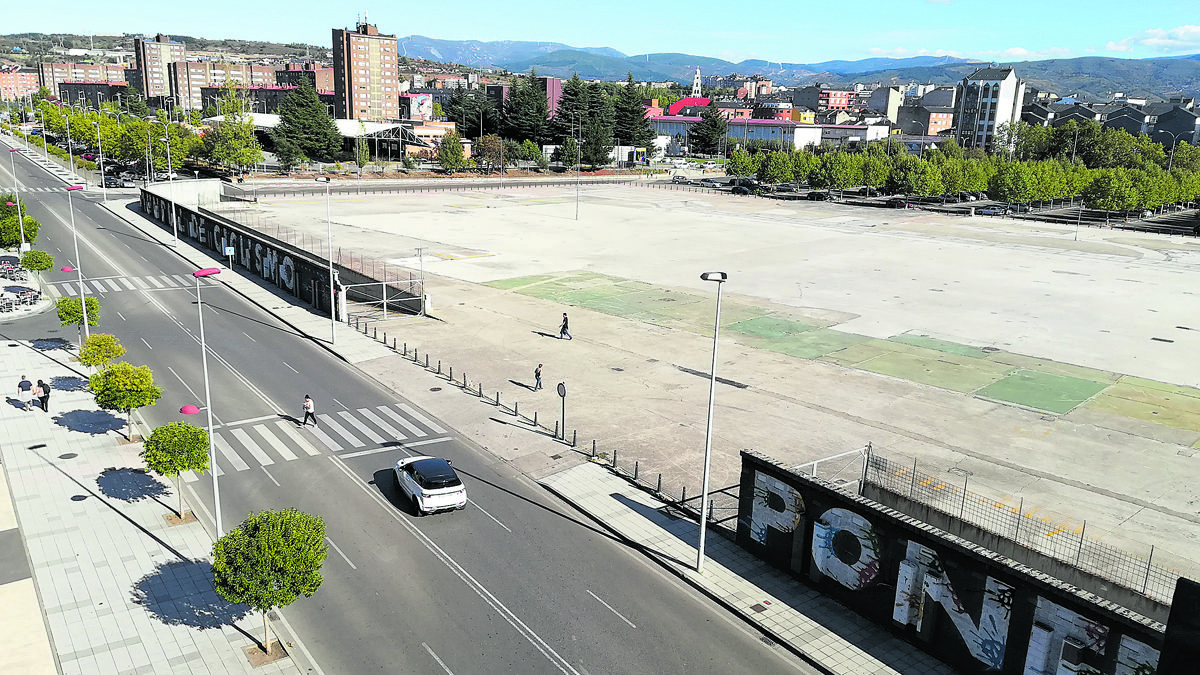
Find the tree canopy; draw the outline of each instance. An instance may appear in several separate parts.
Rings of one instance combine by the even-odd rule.
[[[209,456],[208,452],[209,438],[206,429],[183,422],[172,422],[154,429],[145,441],[140,455],[150,470],[163,476],[175,479],[179,502],[178,514],[181,519],[184,514],[184,505],[183,492],[180,483],[180,473],[187,471],[206,472],[209,468]]]
[[[312,160],[324,162],[334,161],[341,148],[343,139],[325,105],[320,100],[315,88],[308,78],[301,78],[298,88],[288,93],[279,107],[279,124],[271,131],[271,136],[277,147],[277,154],[286,147],[293,158],[303,157]]]
[[[123,362],[117,362],[92,375],[89,379],[90,388],[95,397],[96,403],[101,409],[123,412],[127,414],[128,440],[133,438],[132,410],[155,404],[162,395],[162,390],[154,384],[153,374],[149,366],[136,366]]]

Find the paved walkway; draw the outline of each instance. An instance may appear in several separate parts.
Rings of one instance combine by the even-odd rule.
[[[0,408],[3,472],[0,478],[0,563],[0,672],[23,673],[59,672],[80,674],[174,672],[233,673],[283,673],[301,670],[296,661],[287,658],[259,668],[252,668],[243,652],[263,637],[261,616],[222,600],[213,589],[210,557],[212,540],[198,521],[171,527],[166,519],[178,505],[173,486],[141,470],[140,443],[124,443],[118,431],[126,426],[123,420],[97,408],[92,395],[83,390],[86,375],[70,359],[76,345],[58,339],[35,343],[7,342],[0,368],[0,382],[15,383],[23,376],[53,382],[48,414],[8,395]],[[286,635],[286,621],[274,623]]]

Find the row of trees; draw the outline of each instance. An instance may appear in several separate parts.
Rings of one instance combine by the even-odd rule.
[[[726,170],[729,175],[754,176],[766,183],[807,182],[815,187],[842,190],[858,186],[869,186],[891,193],[918,196],[929,196],[966,191],[986,191],[992,199],[1008,202],[1031,202],[1081,197],[1094,208],[1110,210],[1153,209],[1163,205],[1200,199],[1200,172],[1176,165],[1170,172],[1152,161],[1135,168],[1088,168],[1081,162],[1062,158],[1015,162],[1002,155],[964,158],[962,154],[932,148],[921,157],[906,153],[888,155],[884,144],[874,144],[864,152],[749,152],[739,148],[731,154]],[[1177,155],[1186,147],[1182,143]]]

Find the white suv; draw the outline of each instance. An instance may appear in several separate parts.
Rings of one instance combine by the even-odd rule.
[[[418,456],[399,460],[394,467],[395,478],[398,486],[408,497],[417,516],[422,516],[428,513],[465,508],[467,500],[465,487],[448,460],[429,456]]]

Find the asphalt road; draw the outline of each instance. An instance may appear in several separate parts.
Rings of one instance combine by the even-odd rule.
[[[816,672],[554,498],[506,464],[457,436],[452,430],[217,283],[203,285],[205,329],[219,453],[221,510],[226,531],[252,510],[293,507],[325,518],[330,546],[321,590],[284,611],[289,623],[323,672],[577,673]],[[193,270],[169,249],[151,241],[96,205],[100,194],[73,192],[80,264],[75,260],[66,191],[41,169],[17,163],[22,188],[55,188],[21,192],[31,215],[43,223],[37,247],[55,256],[55,267],[43,279],[65,295],[74,275],[57,271],[66,264],[83,269],[88,286],[101,302],[100,331],[114,333],[128,350],[124,360],[150,366],[165,394],[157,405],[140,411],[148,428],[186,418],[177,412],[183,404],[205,405]],[[465,511],[416,518],[398,496],[390,468],[400,456],[432,453],[449,458],[462,475],[471,501]],[[52,312],[1,327],[6,338],[77,338],[74,328],[60,326]],[[185,485],[185,497],[202,513],[212,509],[211,479],[207,476]],[[296,427],[302,394],[312,393],[323,421],[320,431]],[[0,184],[13,184],[8,166],[2,166]]]

